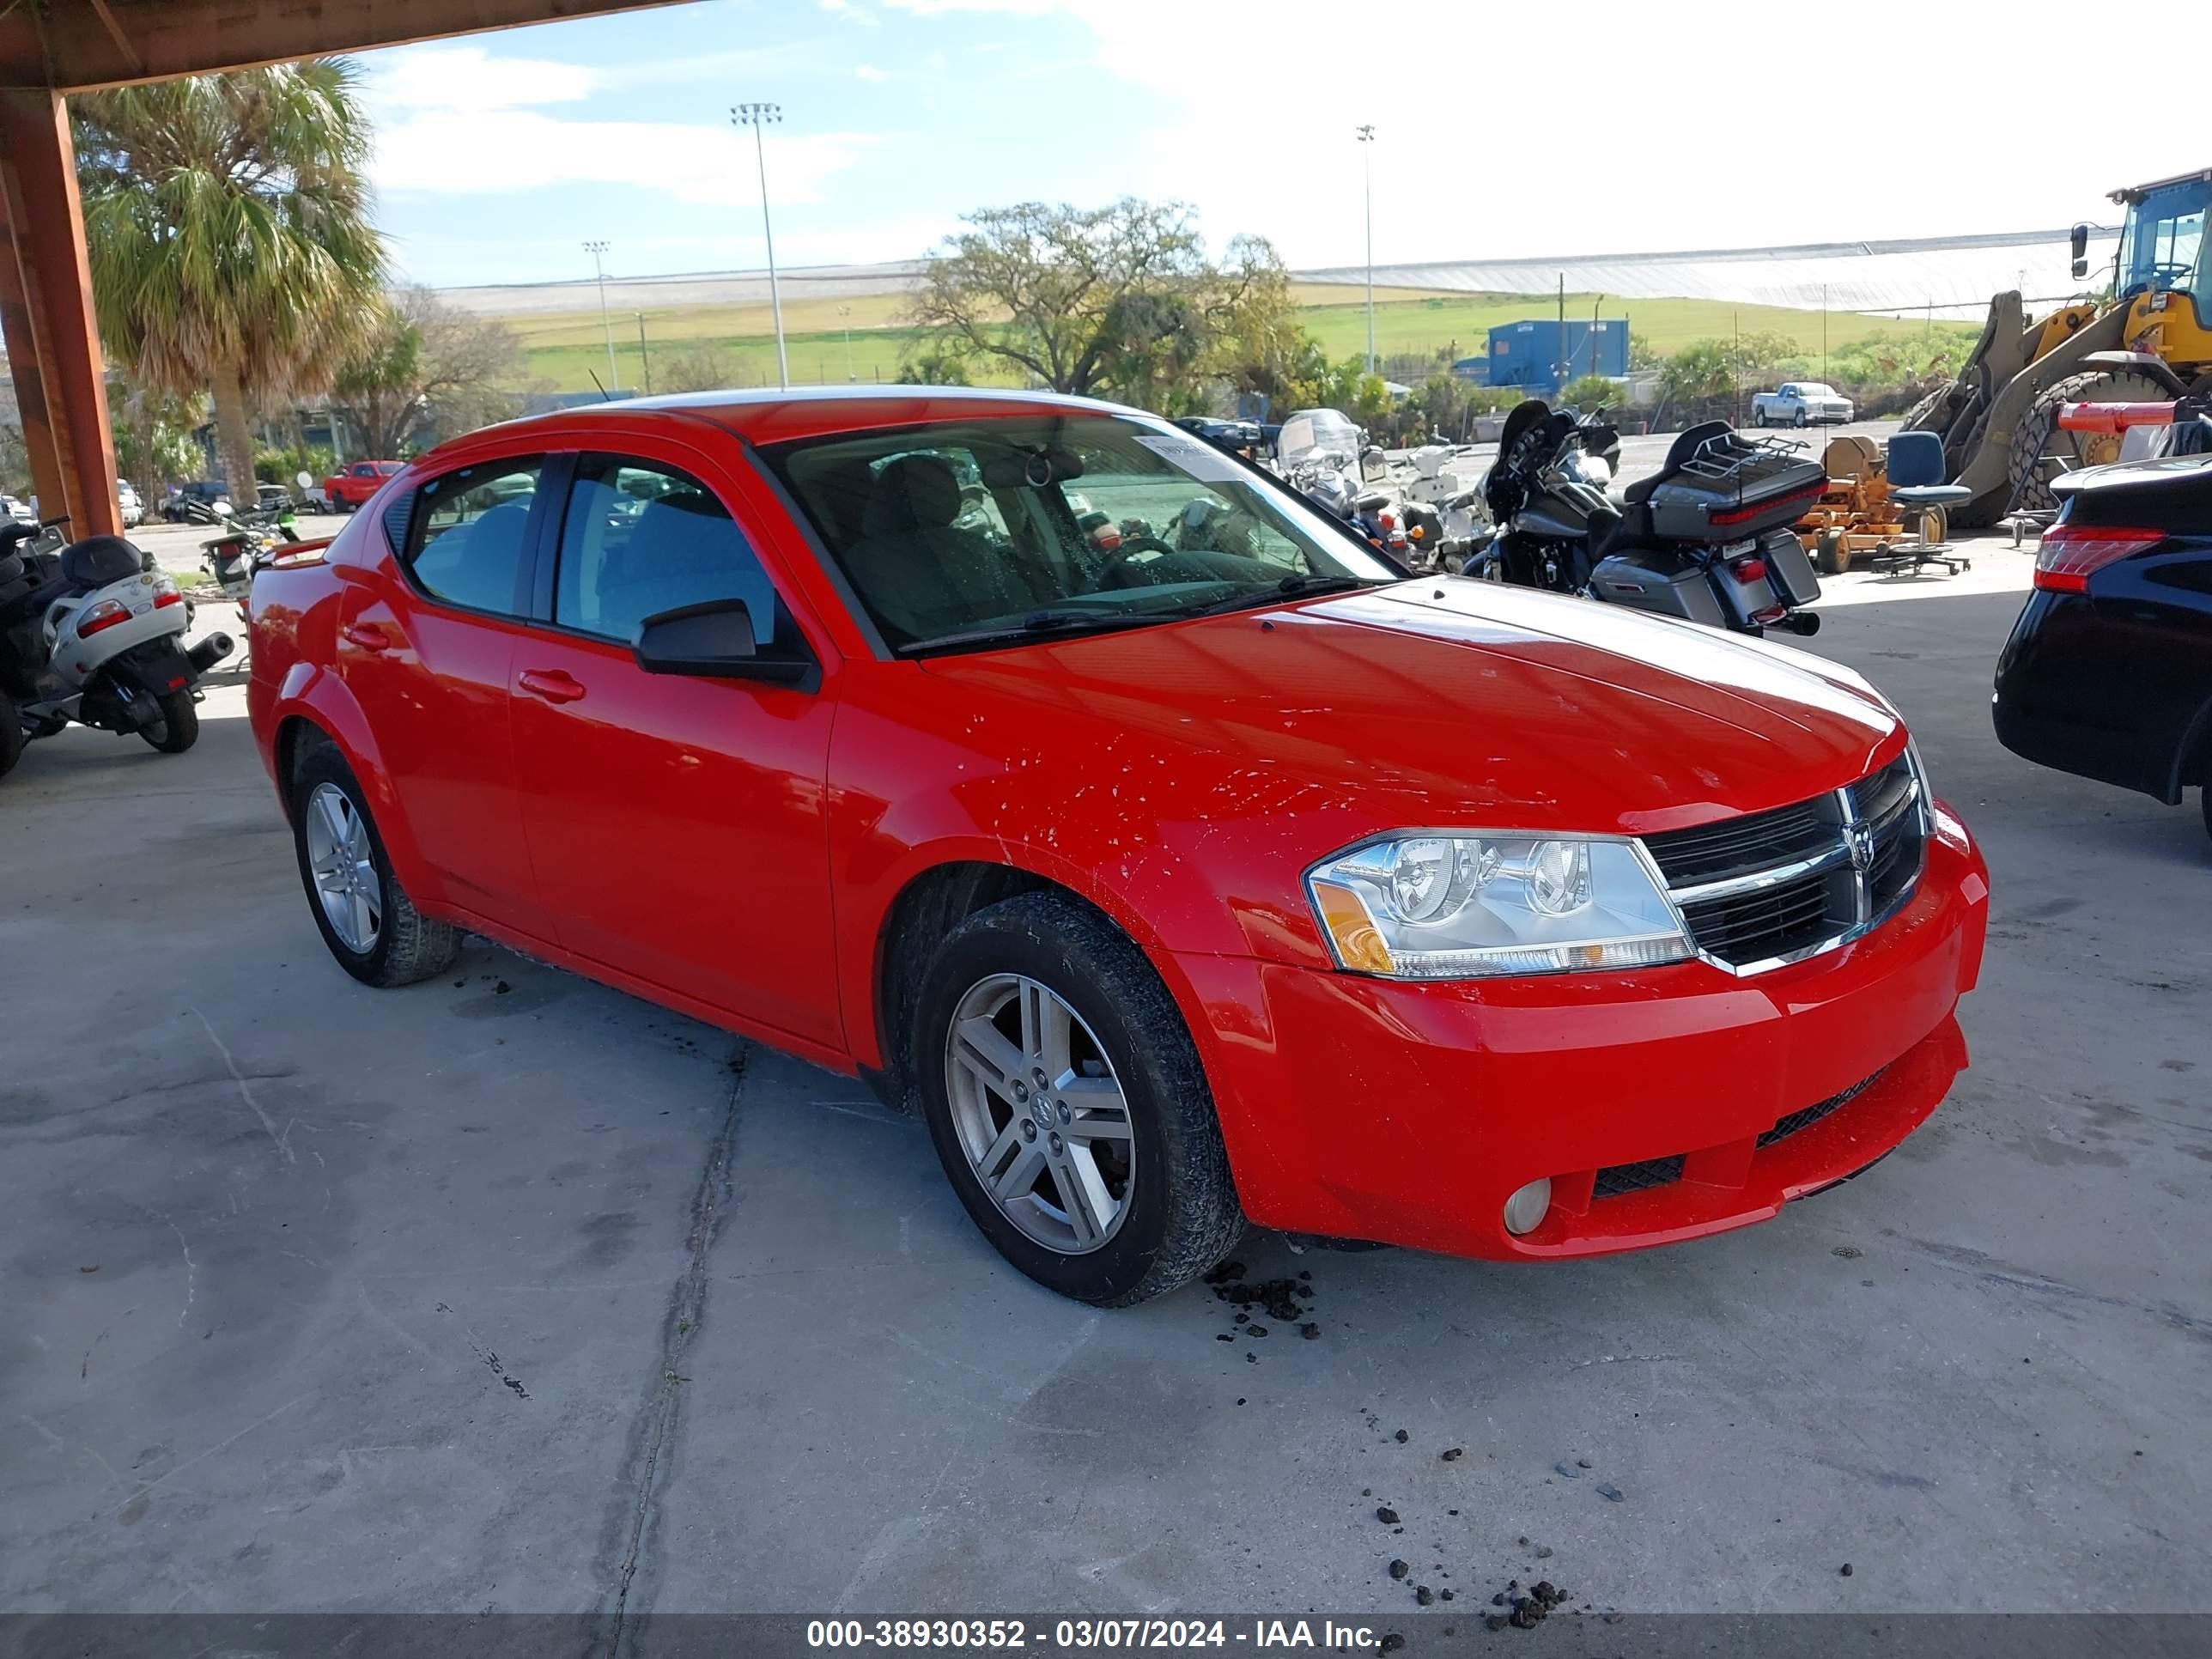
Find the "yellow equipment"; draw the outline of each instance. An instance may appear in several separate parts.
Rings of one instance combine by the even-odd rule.
[[[2051,507],[2050,478],[2057,471],[2114,459],[2118,440],[2111,434],[2060,431],[2056,420],[2062,404],[2166,400],[2212,386],[2212,252],[2204,245],[2208,208],[2212,208],[2212,167],[2112,193],[2126,210],[2109,288],[2103,296],[2075,301],[2039,320],[2028,319],[2017,290],[1995,295],[1981,337],[1954,383],[1932,394],[1906,416],[1905,428],[1933,431],[1942,436],[1949,479],[1974,491],[1950,516],[1961,527],[1991,525],[2009,512]],[[2087,276],[2087,225],[2075,227],[2073,276]]]
[[[1890,496],[1885,459],[1880,447],[1868,437],[1848,435],[1832,439],[1824,449],[1823,462],[1829,484],[1818,501],[1794,527],[1801,544],[1823,574],[1838,574],[1849,568],[1854,555],[1867,551],[1883,556],[1906,536],[1906,527]],[[1941,528],[1930,539],[1942,541]],[[1929,510],[1941,517],[1940,507]]]

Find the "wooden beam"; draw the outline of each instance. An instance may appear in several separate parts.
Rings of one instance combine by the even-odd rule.
[[[143,64],[110,9],[106,0],[88,0],[124,60],[134,72],[143,72]]]
[[[0,91],[0,214],[4,214],[6,237],[0,247],[0,333],[4,333],[40,514],[47,518],[68,516],[76,537],[120,533],[113,443],[104,386],[104,365],[93,309],[73,146],[64,96],[44,89]]]
[[[82,90],[386,46],[539,23],[683,3],[687,0],[20,0],[0,15],[0,87]]]

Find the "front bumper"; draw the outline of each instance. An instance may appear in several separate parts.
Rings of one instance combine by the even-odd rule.
[[[1934,1110],[1967,1060],[1953,1010],[1978,976],[1987,915],[1987,870],[1960,823],[1939,807],[1925,870],[1911,900],[1887,925],[1848,946],[1795,966],[1741,979],[1697,962],[1640,973],[1419,985],[1240,958],[1178,957],[1206,1018],[1199,1035],[1246,1214],[1261,1224],[1502,1260],[1577,1256],[1674,1242],[1767,1219],[1784,1203],[1851,1176],[1890,1152]],[[1504,1230],[1506,1197],[1539,1176],[1553,1181],[1553,1206],[1539,1228],[1518,1237]],[[1600,1196],[1600,1174],[1664,1159],[1670,1178],[1624,1195]],[[1771,1133],[1788,1118],[1863,1084],[1850,1098],[1792,1133]]]

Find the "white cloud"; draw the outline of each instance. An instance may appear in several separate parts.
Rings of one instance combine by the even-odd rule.
[[[725,125],[616,120],[565,120],[522,109],[425,110],[380,132],[374,177],[380,189],[471,195],[580,184],[611,184],[709,207],[757,206],[760,199],[750,137]],[[846,132],[796,134],[771,129],[765,137],[771,198],[777,207],[819,203],[830,177],[858,165],[874,140],[870,135]]]
[[[890,77],[888,72],[870,64],[861,63],[855,66],[854,71],[856,77],[864,82],[872,83],[879,83],[888,81]]]
[[[477,46],[394,52],[375,59],[367,89],[371,100],[401,110],[457,108],[501,109],[578,101],[590,95],[600,82],[592,69],[552,60],[497,56]]]
[[[1385,44],[1364,53],[1344,0],[1277,0],[1264,9],[1177,0],[883,0],[915,15],[1064,16],[1088,32],[1097,70],[1157,95],[1168,112],[1133,132],[1124,189],[1194,201],[1216,243],[1239,229],[1269,235],[1294,264],[1348,264],[1362,257],[1361,170],[1352,126],[1374,122],[1374,238],[1377,262],[1712,246],[2048,228],[2108,211],[2105,191],[2171,171],[2162,129],[2112,132],[2098,146],[2042,146],[2033,167],[1986,160],[2036,128],[2033,110],[1994,100],[1931,108],[1923,76],[1893,72],[1887,43],[1909,41],[1914,63],[1972,63],[1987,55],[1986,9],[1910,0],[1860,0],[1847,40],[1836,37],[1832,7],[1810,0],[1776,0],[1750,28],[1686,26],[1680,9],[1638,0],[1583,0],[1564,36],[1557,8],[1478,5],[1465,0],[1395,0]],[[1808,98],[1845,112],[1844,130],[1761,132],[1761,116]],[[2006,26],[2021,39],[2065,22],[2056,0],[2014,0]],[[1237,88],[1262,89],[1265,106],[1304,112],[1256,130],[1238,125]],[[1225,137],[1265,130],[1261,164],[1222,155]],[[1808,78],[1848,92],[1807,94]],[[1018,26],[1006,36],[1035,56]],[[1930,175],[1931,154],[1954,158]]]

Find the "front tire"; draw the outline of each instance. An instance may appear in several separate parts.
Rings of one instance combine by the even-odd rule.
[[[394,873],[361,787],[335,746],[325,741],[306,752],[295,769],[289,797],[297,860],[310,909],[326,945],[341,967],[360,981],[382,989],[403,986],[446,971],[459,949],[458,929],[419,912]]]
[[[940,945],[924,975],[908,1046],[933,1140],[948,1178],[976,1226],[1009,1262],[1038,1283],[1082,1303],[1127,1306],[1176,1290],[1220,1261],[1245,1226],[1202,1065],[1171,996],[1140,951],[1105,918],[1066,894],[1041,892],[1021,895],[969,915]]]
[[[188,688],[162,695],[155,700],[159,713],[155,721],[139,729],[139,736],[159,753],[180,754],[193,747],[199,733],[198,715],[191,691]]]

